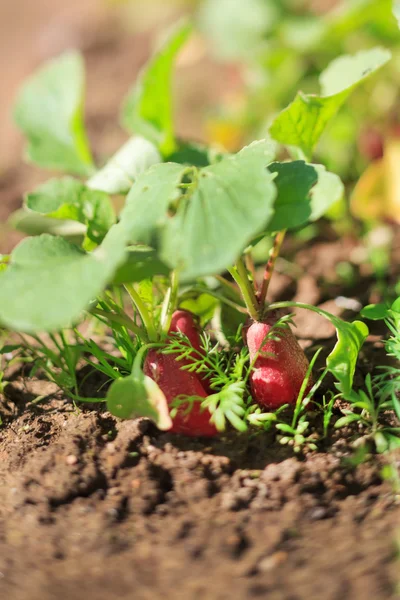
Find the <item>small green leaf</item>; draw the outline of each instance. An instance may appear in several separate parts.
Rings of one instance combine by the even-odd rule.
[[[367,326],[362,321],[355,321],[351,323],[347,323],[336,317],[330,315],[330,319],[337,329],[338,340],[333,350],[327,358],[327,367],[331,373],[335,376],[338,381],[338,389],[344,394],[349,393],[352,387],[353,379],[357,360],[359,352],[369,332]]]
[[[273,183],[277,188],[277,195],[274,206],[274,215],[268,225],[268,231],[279,231],[283,229],[295,228],[307,222],[311,216],[310,195],[310,190],[314,186],[318,179],[318,175],[314,167],[305,163],[304,161],[292,161],[294,162],[280,163],[277,162],[271,163],[268,167],[269,172],[278,174]]]
[[[245,385],[243,381],[237,381],[226,386],[220,391],[207,397],[200,405],[204,408],[208,408],[212,415],[211,420],[219,431],[224,431],[226,428],[226,421],[229,421],[234,428],[243,432],[247,430],[247,426],[244,419],[245,411],[243,397],[245,389]]]
[[[373,320],[382,320],[388,318],[390,315],[390,309],[384,304],[371,304],[364,307],[360,312],[361,316],[368,319]]]
[[[159,259],[155,250],[145,246],[139,247],[128,247],[125,261],[117,270],[112,281],[112,285],[118,285],[141,281],[145,279],[151,279],[157,275],[161,275],[168,276],[170,269]]]
[[[391,306],[391,311],[395,313],[400,313],[400,297],[396,299]]]
[[[121,212],[120,218],[121,224],[125,227],[132,242],[138,242],[151,245],[158,231],[165,227],[169,219],[168,214],[169,206],[177,201],[181,192],[179,186],[188,167],[173,163],[164,163],[150,167],[144,174],[140,175],[127,196],[125,206]]]
[[[174,135],[172,107],[171,77],[174,62],[178,53],[188,38],[192,29],[189,23],[185,21],[176,26],[160,50],[150,61],[139,76],[138,80],[129,93],[125,101],[122,112],[122,123],[129,131],[143,136],[157,146],[163,155],[167,155],[174,151],[176,147]]]
[[[379,48],[362,51],[352,56],[343,56],[333,61],[321,75],[320,80],[322,88],[322,95],[305,95],[300,91],[293,102],[276,117],[271,126],[270,131],[273,138],[282,144],[299,147],[306,157],[310,158],[315,147],[327,124],[336,114],[339,109],[356,86],[360,84],[364,79],[388,62],[392,54],[387,50]]]
[[[157,148],[150,142],[144,138],[139,136],[131,139],[123,145],[113,157],[108,161],[106,165],[88,180],[87,185],[90,189],[99,190],[112,194],[124,194],[129,191],[137,177],[151,166],[163,161]]]
[[[341,56],[332,61],[320,76],[320,80],[323,97],[333,96],[344,92],[349,93],[354,87],[389,61],[391,57],[390,51],[383,48],[377,47],[366,50],[362,50],[354,55],[347,55]]]
[[[110,281],[118,267],[124,261],[126,240],[123,230],[117,225],[112,227],[101,245],[96,250],[89,254],[62,238],[44,234],[38,237],[25,239],[15,248],[11,256],[11,262],[7,270],[0,272],[0,321],[5,325],[17,331],[31,332],[56,330],[69,326],[78,320],[82,312],[103,290]]]
[[[169,413],[167,402],[163,393],[157,384],[150,378],[144,375],[137,377],[131,375],[124,378],[120,378],[114,381],[110,387],[107,394],[107,409],[115,416],[122,419],[131,419],[137,417],[145,417],[153,420],[159,429],[163,430],[167,430],[172,427],[172,423]]]
[[[84,68],[83,59],[78,52],[72,51],[48,62],[23,85],[14,110],[15,121],[28,139],[27,154],[30,160],[45,168],[62,170],[80,175],[89,175],[93,170],[93,164],[83,124]]]
[[[70,177],[65,177],[60,179],[52,179],[43,184],[33,192],[28,194],[25,199],[25,207],[29,210],[52,219],[71,221],[77,221],[87,226],[87,235],[91,241],[99,244],[115,222],[116,216],[108,195],[102,192],[89,189],[79,181]]]
[[[318,176],[318,181],[311,191],[311,213],[309,221],[313,222],[316,221],[320,218],[337,202],[342,199],[344,192],[344,186],[340,178],[335,174],[327,171],[323,165],[313,164],[312,166],[316,169]]]
[[[202,327],[211,320],[213,316],[217,306],[219,305],[219,301],[214,297],[207,293],[203,293],[195,298],[191,298],[184,300],[180,302],[180,308],[187,310],[198,316],[200,319],[200,323]]]

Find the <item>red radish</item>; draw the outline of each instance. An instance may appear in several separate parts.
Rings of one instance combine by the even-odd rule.
[[[157,383],[164,394],[169,405],[180,395],[193,396],[204,398],[208,395],[197,375],[186,370],[181,370],[180,365],[181,361],[177,361],[173,355],[168,355],[160,353],[153,349],[148,352],[144,365],[144,373],[150,377]],[[207,410],[201,411],[199,402],[195,402],[191,411],[185,414],[188,405],[183,405],[179,408],[176,416],[173,420],[172,432],[192,436],[198,436],[211,437],[217,435],[218,431],[210,421],[211,413]]]
[[[280,340],[269,339],[264,343],[264,339],[278,319],[280,315],[272,312],[263,322],[253,322],[245,333],[251,361],[255,358],[257,352],[270,353],[268,357],[260,355],[255,362],[254,369],[250,376],[250,380],[253,398],[259,403],[270,409],[276,409],[285,404],[294,404],[297,398],[308,369],[309,363],[295,336],[288,326],[276,328],[273,337]],[[312,382],[310,377],[307,392],[311,388]]]
[[[169,334],[179,332],[187,336],[192,346],[200,355],[204,356],[204,349],[202,348],[200,334],[201,330],[199,326],[196,322],[193,314],[186,310],[178,310],[173,313],[169,330]],[[199,374],[197,376],[201,381],[207,392],[212,393],[210,385],[210,380],[205,375]],[[180,363],[183,364],[190,364],[190,360],[185,360]],[[196,352],[195,358],[199,358]]]

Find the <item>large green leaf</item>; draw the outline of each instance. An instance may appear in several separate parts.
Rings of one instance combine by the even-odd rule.
[[[253,237],[265,228],[272,216],[276,190],[273,180],[273,175],[265,168],[273,157],[275,148],[267,141],[260,141],[252,144],[233,156],[226,156],[219,162],[198,171],[192,193],[179,203],[175,217],[169,220],[163,232],[161,258],[172,267],[179,269],[183,280],[192,280],[199,277],[221,272],[233,263]]]
[[[50,61],[36,73],[28,79],[21,89],[14,111],[15,121],[27,138],[27,154],[29,159],[43,167],[60,170],[81,175],[89,175],[93,170],[93,164],[83,124],[84,68],[82,57],[78,52],[72,51]]]
[[[368,328],[365,323],[357,320],[350,323],[344,321],[338,317],[318,307],[302,303],[292,302],[279,302],[269,305],[268,310],[284,308],[300,308],[313,311],[330,321],[336,329],[338,340],[334,348],[327,358],[326,363],[327,368],[334,376],[338,382],[337,387],[343,394],[347,394],[351,391],[358,354],[363,344],[369,333]]]
[[[380,48],[369,49],[350,56],[343,56],[333,61],[321,75],[322,95],[306,95],[301,92],[298,93],[294,101],[275,118],[270,128],[270,133],[274,139],[286,145],[299,147],[308,159],[310,158],[315,147],[328,122],[332,119],[355,87],[371,74],[388,62],[391,56],[390,51]]]
[[[45,330],[50,331],[69,326],[77,320],[82,312],[89,304],[106,286],[112,278],[119,265],[124,261],[126,240],[124,233],[119,226],[114,225],[99,248],[89,254],[84,252],[74,245],[62,238],[44,234],[38,237],[25,239],[13,250],[9,267],[0,274],[0,323],[18,331],[32,332]]]
[[[172,427],[172,423],[169,413],[167,402],[163,393],[157,384],[150,377],[140,374],[139,376],[131,375],[127,377],[115,380],[110,387],[107,393],[107,409],[115,416],[122,419],[130,419],[136,417],[145,417],[154,421],[159,429],[163,430],[167,430]]]
[[[129,139],[108,162],[105,166],[89,179],[87,186],[92,189],[99,190],[112,194],[122,194],[127,193],[132,186],[137,177],[151,166],[162,161],[161,155],[156,147],[150,142],[141,136]]]
[[[121,214],[121,222],[126,229],[132,242],[149,244],[157,248],[163,262],[172,268],[179,269],[182,280],[192,280],[200,276],[218,273],[233,263],[254,235],[264,229],[272,215],[276,189],[273,183],[273,175],[266,168],[274,156],[275,144],[264,140],[249,145],[236,155],[228,155],[216,163],[202,169],[190,168],[170,163],[153,166],[139,178],[128,195],[125,208]],[[191,175],[191,183],[181,184],[184,175]],[[189,186],[185,194],[183,185]]]
[[[146,66],[126,98],[122,112],[122,123],[130,131],[143,136],[155,144],[163,154],[167,155],[174,151],[176,145],[174,137],[172,106],[171,78],[174,61],[179,51],[188,38],[191,32],[191,26],[185,21],[175,27],[168,39]]]
[[[96,243],[100,243],[108,231],[115,222],[116,216],[108,195],[103,192],[89,189],[79,181],[70,177],[65,177],[60,179],[52,179],[37,188],[34,192],[27,194],[25,201],[26,209],[53,219],[77,221],[86,225],[88,238]]]

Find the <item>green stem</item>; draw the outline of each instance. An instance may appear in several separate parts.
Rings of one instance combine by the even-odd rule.
[[[242,258],[239,258],[234,268],[228,270],[229,272],[237,284],[241,292],[249,314],[252,319],[256,321],[259,319],[259,305],[252,286],[248,276],[247,270]]]
[[[171,285],[167,293],[166,299],[167,307],[166,305],[165,315],[163,315],[161,320],[162,324],[162,328],[163,332],[167,334],[169,330],[173,313],[176,308],[178,296],[179,279],[177,271],[173,271],[171,277]]]
[[[125,327],[129,330],[136,334],[138,337],[144,341],[148,341],[143,330],[135,324],[133,320],[126,316],[116,314],[112,312],[105,311],[100,309],[95,308],[90,311],[91,315],[102,317],[112,322],[117,323]]]
[[[277,258],[278,258],[282,244],[286,234],[286,230],[281,230],[275,237],[274,242],[269,254],[269,259],[265,269],[263,281],[259,299],[260,305],[262,307],[264,307],[269,286],[272,276]]]
[[[145,304],[136,290],[132,284],[125,284],[124,286],[130,297],[132,301],[136,307],[139,313],[143,323],[147,331],[148,337],[151,342],[157,341],[158,337],[157,332],[154,325],[153,320]]]

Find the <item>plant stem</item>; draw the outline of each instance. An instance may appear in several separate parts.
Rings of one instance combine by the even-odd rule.
[[[250,282],[246,268],[242,258],[239,258],[234,268],[228,270],[237,284],[241,292],[249,314],[253,320],[257,321],[259,317],[259,305],[252,286]]]
[[[132,284],[125,284],[124,286],[130,297],[132,301],[135,305],[139,313],[143,323],[147,331],[148,336],[150,341],[153,342],[157,341],[158,337],[157,332],[154,325],[153,320],[145,304],[136,290]]]
[[[253,258],[251,252],[247,252],[245,255],[245,264],[248,271],[251,275],[253,284],[253,287],[256,294],[257,292],[257,286],[256,279],[255,266]]]
[[[165,314],[163,314],[161,320],[162,328],[163,332],[167,334],[171,323],[172,315],[176,307],[177,303],[179,282],[179,279],[177,271],[173,271],[171,275],[171,284],[168,290],[166,298],[166,304]]]
[[[119,324],[125,327],[129,330],[136,334],[138,337],[144,341],[147,341],[146,337],[143,330],[135,324],[133,320],[126,316],[119,315],[115,313],[106,311],[99,309],[95,308],[90,311],[90,314],[97,316],[102,317],[108,320]]]
[[[267,294],[270,282],[274,269],[276,261],[279,255],[280,251],[286,232],[286,230],[281,230],[275,237],[274,242],[269,254],[269,259],[265,269],[263,281],[259,299],[260,305],[263,308],[265,304]]]

